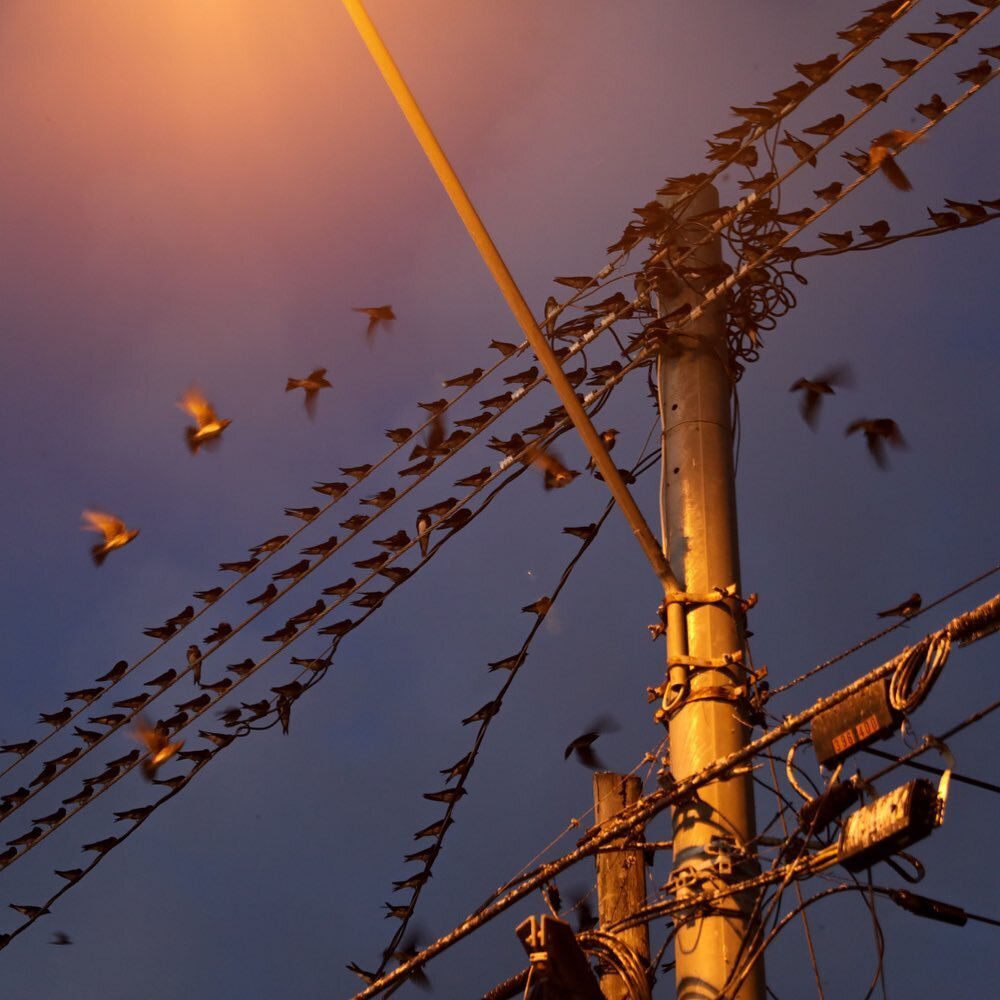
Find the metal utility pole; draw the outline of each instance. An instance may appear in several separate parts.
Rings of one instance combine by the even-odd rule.
[[[688,653],[679,656],[668,648],[668,680],[663,707],[669,726],[671,774],[679,781],[746,745],[751,738],[743,657],[743,611],[737,598],[721,595],[716,588],[739,595],[740,585],[733,461],[733,380],[722,305],[717,299],[701,315],[666,336],[659,359],[658,384],[663,432],[662,518],[665,556],[680,578],[684,593],[675,596],[683,610]],[[749,844],[756,835],[751,776],[745,771],[702,787],[696,796],[674,808],[672,888],[678,898],[750,876],[758,869]],[[764,1000],[764,974],[761,960],[735,993],[726,983],[759,942],[752,897],[738,897],[716,912],[678,915],[675,949],[677,1000],[698,1000],[719,995],[736,1000]],[[698,271],[722,264],[721,241],[703,221],[682,225],[670,238],[674,247],[652,279],[661,318],[686,305],[697,306],[703,299],[698,289],[711,287],[717,279]],[[709,185],[680,210],[685,221],[718,208],[718,192]],[[677,200],[662,198],[669,209]],[[705,242],[690,254],[685,248]]]
[[[599,925],[603,928],[613,924],[640,910],[646,904],[645,859],[642,847],[623,848],[625,838],[620,838],[601,850],[596,856]],[[600,772],[593,775],[595,824],[599,826],[639,800],[642,794],[642,780],[636,776],[626,776],[610,772]],[[649,962],[649,940],[647,924],[618,931],[615,936],[632,951],[645,968]],[[601,976],[601,991],[608,1000],[632,1000],[627,985],[617,973],[610,971]],[[629,839],[634,843],[642,831],[633,831]]]

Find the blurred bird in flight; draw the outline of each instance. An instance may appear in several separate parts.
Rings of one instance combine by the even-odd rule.
[[[897,448],[906,448],[906,443],[896,422],[889,418],[879,418],[875,419],[860,419],[853,422],[847,427],[846,434],[850,435],[859,430],[864,432],[868,449],[879,468],[886,468],[886,457],[885,446],[886,442]]]
[[[136,720],[136,725],[132,735],[147,748],[148,756],[143,760],[142,769],[144,774],[149,780],[153,780],[159,767],[176,754],[183,746],[183,740],[171,743],[165,733],[157,726],[153,726],[140,715]]]
[[[801,377],[792,384],[789,391],[802,391],[800,410],[803,418],[809,426],[815,428],[823,395],[834,395],[836,386],[850,386],[852,382],[851,369],[846,365],[838,365],[811,379]]]
[[[332,387],[330,382],[325,378],[327,369],[321,367],[314,370],[303,379],[288,377],[285,392],[300,388],[305,391],[305,409],[310,419],[314,419],[315,415],[316,399],[319,389]]]
[[[352,307],[354,311],[366,314],[369,320],[365,335],[370,346],[373,342],[375,333],[380,325],[390,323],[396,319],[391,304],[373,307]]]
[[[222,433],[232,420],[219,418],[215,410],[197,387],[191,387],[178,403],[179,407],[190,415],[195,421],[195,426],[185,428],[185,439],[192,454],[196,454],[203,445],[210,445],[217,442]]]
[[[94,545],[91,549],[91,554],[96,566],[100,566],[111,551],[118,549],[132,541],[139,533],[139,529],[129,530],[121,519],[113,515],[95,510],[86,509],[81,513],[84,521],[83,529],[103,533],[104,541]]]

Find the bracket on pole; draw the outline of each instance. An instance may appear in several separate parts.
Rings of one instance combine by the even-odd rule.
[[[605,1000],[588,961],[568,923],[546,914],[539,918],[532,916],[523,921],[515,931],[527,953],[532,967],[531,983],[540,987],[538,993],[525,994],[549,1000]]]

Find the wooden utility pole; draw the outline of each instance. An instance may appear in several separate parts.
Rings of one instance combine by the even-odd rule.
[[[609,926],[640,910],[646,904],[645,859],[642,847],[623,848],[623,838],[601,849],[596,857],[599,922],[601,927]],[[600,772],[593,775],[595,824],[599,826],[639,800],[642,794],[642,780],[636,776],[626,776],[609,772]],[[649,964],[649,938],[646,924],[618,931],[615,936],[636,955],[644,967]],[[632,1000],[625,983],[615,972],[609,971],[601,977],[601,989],[607,1000]],[[629,839],[634,842],[642,838],[642,831],[636,830]]]
[[[663,433],[662,521],[665,529],[664,551],[685,592],[676,596],[684,611],[687,652],[679,657],[668,648],[668,680],[662,716],[669,725],[671,773],[677,781],[696,773],[715,760],[742,748],[751,738],[743,657],[743,611],[736,596],[720,597],[716,589],[739,595],[740,585],[733,460],[733,376],[725,329],[724,301],[717,299],[698,317],[666,335],[657,369]],[[751,776],[746,772],[705,785],[693,799],[675,807],[672,888],[678,898],[747,877],[757,871],[752,845],[755,826]],[[675,949],[677,1000],[722,996],[742,1000],[764,1000],[763,964],[759,961],[735,994],[726,984],[758,943],[758,929],[752,917],[754,898],[737,897],[721,911],[678,916]],[[680,227],[670,237],[672,248],[653,278],[661,318],[686,305],[697,306],[703,301],[699,289],[712,287],[719,278],[710,271],[722,264],[721,239],[711,236],[704,214],[718,208],[718,193],[708,185],[680,210],[682,219],[703,219]],[[677,199],[663,198],[669,209]]]

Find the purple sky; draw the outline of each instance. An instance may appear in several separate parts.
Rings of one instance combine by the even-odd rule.
[[[0,422],[4,697],[0,703],[0,743],[42,737],[37,719],[123,658],[133,663],[156,645],[141,633],[192,602],[190,593],[235,580],[216,568],[263,539],[298,527],[281,510],[321,502],[310,486],[387,452],[386,428],[417,425],[445,379],[498,360],[488,341],[522,338],[340,5],[326,0],[6,1],[0,10]],[[289,736],[275,729],[236,741],[1,955],[4,997],[122,998],[347,997],[361,986],[344,965],[375,966],[393,928],[380,906],[412,872],[413,833],[443,811],[421,798],[471,746],[475,731],[459,722],[496,694],[502,680],[485,665],[517,651],[532,622],[518,609],[552,589],[577,545],[559,529],[597,519],[608,495],[590,476],[552,493],[524,474],[341,645],[328,676],[294,705]],[[744,591],[761,595],[751,618],[754,658],[778,685],[875,631],[875,612],[919,590],[928,604],[998,562],[996,507],[1000,477],[993,405],[1000,367],[996,317],[997,232],[987,225],[877,250],[803,262],[796,300],[740,383],[739,507]],[[834,34],[861,16],[852,2],[657,3],[370,1],[370,11],[529,302],[540,311],[557,275],[597,273],[626,222],[668,177],[704,169],[705,138],[737,122],[730,112],[798,79],[791,65],[848,49]],[[561,752],[598,714],[611,711],[623,727],[597,744],[608,767],[627,772],[661,739],[644,692],[662,680],[664,648],[647,637],[661,594],[622,518],[615,511],[556,603],[489,732],[417,912],[423,943],[450,929],[588,810],[591,775]],[[998,198],[997,87],[986,87],[899,158],[914,187],[902,193],[875,176],[795,242],[805,250],[821,246],[813,229],[833,233],[886,217],[895,233],[921,227],[946,199]],[[985,996],[1000,972],[994,928],[932,925],[881,903],[889,990],[912,997]],[[916,102],[961,93],[954,75],[1000,39],[996,17],[976,29],[782,187],[783,211],[817,203],[811,191],[856,176],[839,156],[891,128],[917,129]],[[1000,816],[997,796],[956,784],[945,825],[915,851],[928,868],[921,892],[997,917],[987,846]],[[213,681],[227,664],[274,651],[259,639],[374,552],[372,540],[413,526],[416,508],[458,493],[452,482],[498,460],[479,438],[204,666]],[[155,798],[136,771],[0,875],[0,934],[21,923],[6,903],[41,903],[62,883],[51,871],[83,864],[80,845],[123,831],[111,814]],[[395,485],[404,452],[114,690],[132,696],[222,619],[236,623],[269,577],[359,509],[357,499]],[[828,997],[864,997],[875,962],[870,917],[858,898],[841,897],[809,910]],[[513,927],[544,904],[535,896],[427,968],[438,997],[475,996],[524,965]],[[954,653],[930,701],[913,717],[914,738],[944,729],[996,697],[996,638]],[[845,86],[895,80],[879,59],[925,55],[904,33],[934,29],[934,6],[922,5],[790,118],[791,131],[859,106]],[[797,711],[998,590],[995,576],[768,705],[778,717]],[[641,375],[623,381],[596,423],[619,428],[619,465],[635,461],[655,418]],[[122,730],[3,824],[10,840],[134,744]],[[187,453],[177,399],[195,382],[232,422],[216,452]],[[788,385],[842,360],[853,363],[857,388],[828,400],[815,434],[803,424]],[[768,952],[769,984],[782,999],[815,991],[798,922]],[[91,505],[117,513],[142,534],[96,571],[79,513]],[[860,416],[896,418],[909,445],[881,472],[844,426]],[[995,718],[954,739],[959,771],[997,782]],[[295,676],[287,657],[319,654],[324,640],[306,634],[238,691],[251,702]],[[538,419],[557,399],[543,384],[490,430],[504,438]],[[312,424],[283,383],[320,365],[330,373]],[[356,307],[392,302],[398,321],[368,349]],[[11,792],[74,741],[63,731],[0,784]],[[527,356],[476,389],[452,416],[469,416]],[[635,489],[649,521],[657,524],[655,469]],[[583,469],[582,448],[567,434],[556,447],[572,468]],[[562,879],[564,897],[593,880],[588,862]],[[742,169],[720,178],[722,200],[735,201]],[[182,681],[154,716],[197,693]],[[607,335],[587,355],[599,365],[615,355]],[[769,820],[775,799],[761,788],[757,812]],[[73,937],[72,949],[48,945],[55,929]],[[882,865],[876,883],[902,884]],[[661,857],[649,891],[667,879]],[[548,855],[572,849],[573,830]],[[648,834],[670,836],[665,817]],[[879,791],[913,776],[898,771]]]

